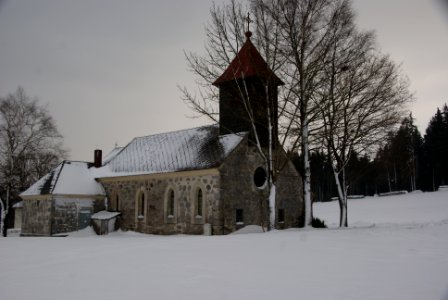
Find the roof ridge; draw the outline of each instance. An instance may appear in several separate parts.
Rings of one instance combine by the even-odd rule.
[[[84,161],[80,160],[63,160],[63,163],[71,162],[69,163],[75,162],[84,163],[88,164],[93,162]]]
[[[127,147],[133,140],[138,139],[156,136],[164,135],[168,134],[184,132],[198,129],[210,127],[217,127],[218,124],[216,122],[215,124],[199,126],[186,129],[183,129],[170,131],[159,133],[152,134],[143,136],[135,137],[124,147],[123,148]]]
[[[49,196],[51,194],[52,194],[59,179],[61,173],[64,166],[67,161],[68,160],[63,160],[56,168],[56,169],[60,166],[59,172],[56,175],[56,177],[54,181],[54,184],[51,185],[50,188],[48,191]],[[48,179],[52,180],[53,175],[50,175],[50,178]],[[41,191],[42,193],[42,188]],[[51,171],[49,172],[51,173]],[[51,184],[51,182],[49,183]]]
[[[221,135],[217,136],[219,137],[224,137],[232,135],[236,135],[240,137],[243,137],[249,133],[249,131],[243,131],[239,132],[229,133]]]
[[[56,177],[55,182],[52,188],[52,192],[53,191],[59,179],[60,175],[61,174],[64,167],[67,161],[65,159],[62,163],[62,165]]]

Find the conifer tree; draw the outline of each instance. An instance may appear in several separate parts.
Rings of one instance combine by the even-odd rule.
[[[425,188],[431,190],[437,190],[438,186],[448,184],[448,155],[447,157],[448,149],[448,106],[445,104],[441,111],[438,107],[436,114],[431,119],[425,133],[424,146],[425,172],[424,176],[426,179],[425,184]]]

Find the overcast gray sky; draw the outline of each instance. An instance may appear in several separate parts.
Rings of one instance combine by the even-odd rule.
[[[194,86],[193,78],[186,68],[183,50],[201,52],[204,44],[204,30],[212,0],[153,0],[149,1],[139,0],[0,0],[0,97],[14,92],[20,84],[30,96],[35,96],[48,107],[65,139],[65,145],[70,151],[70,158],[76,160],[93,160],[93,149],[99,148],[108,153],[116,143],[121,146],[125,145],[134,137],[193,127],[205,124],[206,120],[187,118],[192,114],[181,100],[177,85]],[[423,135],[430,117],[448,100],[448,12],[442,5],[442,0],[353,0],[354,7],[358,14],[357,23],[363,29],[375,30],[380,48],[402,66],[403,72],[411,80],[411,91],[415,92],[416,100],[410,108]],[[218,4],[224,0],[214,0]]]

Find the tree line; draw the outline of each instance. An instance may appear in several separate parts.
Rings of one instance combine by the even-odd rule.
[[[376,158],[381,174],[379,183],[382,190],[404,190],[411,191],[415,190],[432,191],[437,190],[439,186],[448,184],[448,108],[446,104],[440,109],[439,107],[429,123],[423,137],[414,123],[414,119],[411,115],[403,120],[400,127],[396,132],[390,133],[387,142],[379,151]]]
[[[436,191],[439,186],[448,184],[448,131],[448,107],[446,103],[442,108],[438,108],[428,125],[423,136],[415,124],[415,120],[411,114],[403,119],[399,127],[395,130],[389,131],[385,140],[373,156],[362,153],[353,153],[346,167],[346,177],[349,196],[370,196],[403,191],[411,192],[416,190],[429,191]],[[332,178],[331,162],[327,154],[322,151],[312,151],[311,156],[311,188],[314,201],[329,201],[337,195],[336,187]],[[301,173],[302,158],[298,155],[293,155],[293,162]]]

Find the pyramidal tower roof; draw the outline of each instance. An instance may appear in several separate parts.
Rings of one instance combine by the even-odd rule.
[[[284,84],[269,67],[266,62],[251,41],[250,37],[252,36],[252,32],[248,31],[246,33],[246,40],[239,52],[224,72],[213,84],[215,86],[219,86],[223,83],[240,79],[252,77],[257,77],[276,86]]]

